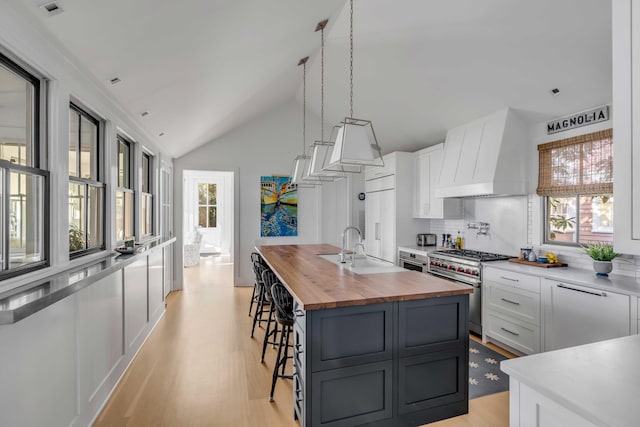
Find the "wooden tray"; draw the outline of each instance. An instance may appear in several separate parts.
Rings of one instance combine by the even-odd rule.
[[[508,260],[510,262],[521,264],[528,265],[541,268],[567,267],[567,264],[563,263],[547,263],[533,262],[525,260],[521,260],[517,258],[513,258]]]

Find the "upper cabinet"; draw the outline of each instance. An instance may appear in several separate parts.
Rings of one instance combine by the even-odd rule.
[[[442,167],[443,149],[444,144],[441,143],[436,145],[426,148],[415,153],[415,180],[413,214],[414,218],[434,219],[453,218],[460,218],[462,215],[462,200],[454,198],[446,199],[435,197],[435,185],[440,175]]]
[[[508,107],[495,113],[448,131],[444,147],[441,170],[435,189],[435,196],[442,198],[499,195],[527,195],[529,164],[526,127],[514,111]]]
[[[614,246],[617,252],[640,255],[640,115],[638,111],[640,107],[640,7],[632,7],[632,0],[614,0],[612,4],[613,40],[613,130],[614,140],[613,148],[614,162],[614,193],[616,213],[614,217]]]

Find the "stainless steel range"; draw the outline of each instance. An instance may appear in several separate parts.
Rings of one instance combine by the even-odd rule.
[[[478,334],[482,334],[481,317],[481,295],[482,273],[482,263],[492,261],[506,260],[512,257],[504,255],[470,250],[445,250],[435,251],[428,254],[429,261],[427,271],[432,274],[460,282],[474,287],[474,293],[470,295],[470,330]]]

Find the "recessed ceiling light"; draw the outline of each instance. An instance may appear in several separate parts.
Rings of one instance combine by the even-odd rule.
[[[48,16],[54,16],[63,12],[65,10],[59,6],[56,2],[49,2],[41,5],[40,5]]]
[[[165,135],[165,134],[166,133],[162,132],[160,133],[159,134],[160,138],[161,137]]]
[[[118,83],[122,81],[121,80],[119,77],[115,77],[111,79],[110,82],[113,86],[114,85]]]
[[[145,111],[141,113],[141,117],[145,117],[149,115],[150,113],[147,111]]]
[[[550,90],[550,91],[553,96],[557,96],[560,92],[561,91],[557,88],[554,88]]]

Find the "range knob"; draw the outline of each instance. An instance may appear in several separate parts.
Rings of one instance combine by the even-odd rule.
[[[452,265],[449,265],[448,268],[449,270],[453,270],[456,268]]]
[[[462,272],[465,270],[461,267],[459,267],[455,270],[458,272]]]
[[[479,272],[475,270],[474,269],[471,273],[472,275],[477,276],[479,275]]]

